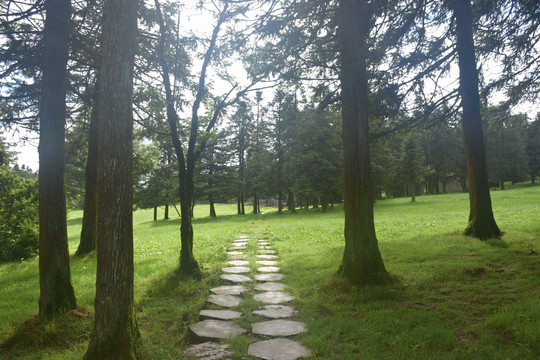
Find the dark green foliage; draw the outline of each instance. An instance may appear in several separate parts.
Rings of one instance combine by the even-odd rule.
[[[531,180],[534,184],[536,178],[540,173],[540,113],[538,113],[536,118],[533,122],[528,124],[527,130],[526,141],[526,149],[527,157],[529,168],[529,172]]]
[[[0,262],[21,260],[31,258],[37,255],[38,241],[38,187],[37,182],[33,179],[25,179],[17,175],[15,171],[2,167],[0,170]]]
[[[485,127],[486,157],[487,161],[489,178],[492,185],[500,185],[501,189],[504,189],[504,181],[511,181],[513,184],[527,179],[529,173],[525,148],[527,125],[527,116],[523,114],[517,115],[511,115],[508,110],[501,107],[491,107],[485,110]]]

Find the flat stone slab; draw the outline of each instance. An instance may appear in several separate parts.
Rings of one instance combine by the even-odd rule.
[[[230,281],[236,283],[238,283],[249,282],[253,280],[249,277],[244,275],[236,274],[222,274],[221,276],[220,274],[220,279]]]
[[[269,245],[271,244],[267,241],[263,240],[259,240],[258,243],[260,245]]]
[[[231,251],[241,250],[245,250],[246,248],[246,246],[242,245],[241,246],[237,245],[238,246],[232,246],[228,249]]]
[[[239,266],[235,266],[233,267],[226,267],[222,268],[223,273],[224,272],[236,274],[245,273],[251,272],[251,269],[248,267]]]
[[[242,314],[241,312],[229,310],[212,310],[204,309],[206,310],[201,310],[199,314],[200,317],[217,319],[224,320],[231,320],[239,318]]]
[[[231,256],[238,255],[244,255],[244,253],[240,251],[227,251],[226,253]]]
[[[206,342],[201,344],[191,345],[185,348],[182,354],[187,357],[202,358],[206,360],[216,360],[231,356],[234,354],[232,350],[231,345],[212,342]]]
[[[242,334],[247,331],[241,327],[237,324],[231,321],[215,320],[205,320],[189,326],[190,330],[198,337],[204,339],[221,339],[232,338]]]
[[[273,260],[258,260],[260,261],[256,261],[256,264],[264,265],[269,266],[273,266],[277,265],[277,261]]]
[[[236,238],[243,239],[249,239],[249,235],[244,234],[240,234],[236,236],[238,237]]]
[[[236,241],[231,244],[234,246],[245,246],[247,245],[247,241]]]
[[[265,292],[257,294],[256,293],[253,297],[255,300],[263,302],[269,304],[278,304],[290,301],[294,299],[294,298],[295,297],[288,293],[283,292],[279,292],[269,291],[270,292]]]
[[[259,246],[259,249],[263,250],[264,249],[272,249],[272,247],[270,246]]]
[[[254,323],[252,325],[252,332],[257,335],[274,336],[290,336],[299,334],[307,331],[306,324],[302,322],[289,320],[277,319],[278,320],[273,320]]]
[[[280,271],[280,268],[275,266],[266,266],[257,268],[258,273],[259,272],[270,273],[275,273]]]
[[[237,295],[242,293],[243,292],[247,291],[247,288],[241,285],[223,285],[225,286],[221,286],[214,288],[210,289],[211,292],[218,295]]]
[[[288,339],[273,339],[249,344],[248,355],[267,360],[295,360],[302,357],[306,357],[310,355],[310,350],[296,342]]]
[[[286,286],[285,284],[276,282],[268,282],[264,283],[255,285],[255,290],[260,291],[279,291],[283,290]]]
[[[233,260],[246,259],[248,256],[245,254],[239,254],[237,255],[229,255],[229,258]]]
[[[259,315],[264,317],[277,319],[278,318],[285,318],[290,317],[295,315],[299,312],[293,308],[289,306],[283,305],[265,305],[253,310],[253,314]]]
[[[220,295],[212,294],[207,297],[206,301],[214,304],[226,307],[234,307],[238,306],[241,302],[242,298],[232,295]]]
[[[264,274],[256,274],[255,276],[255,280],[260,281],[280,281],[283,277],[284,276],[283,274],[273,273],[268,273]]]
[[[256,255],[256,258],[263,259],[275,259],[278,257],[275,255],[271,255],[266,254],[262,255]]]
[[[274,254],[277,252],[274,250],[262,249],[264,250],[259,250],[257,251],[261,254]]]
[[[228,261],[228,264],[234,266],[240,266],[249,265],[249,261],[247,260],[232,260]]]

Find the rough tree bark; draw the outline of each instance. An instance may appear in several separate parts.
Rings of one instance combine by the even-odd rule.
[[[370,159],[368,86],[366,66],[366,48],[367,28],[366,0],[343,0],[339,2],[338,16],[338,32],[340,48],[340,77],[342,96],[342,110],[344,157],[345,226],[344,230],[345,240],[345,248],[341,265],[338,273],[354,284],[360,285],[384,282],[388,277],[380,254],[374,226],[373,211],[373,190]]]
[[[71,10],[70,0],[46,0],[45,5],[46,16],[44,32],[44,55],[42,65],[42,89],[40,105],[39,182],[39,273],[40,285],[39,314],[42,319],[49,320],[76,307],[76,302],[70,274],[69,251],[67,233],[65,177],[65,132],[67,72],[66,68],[68,57]]]
[[[81,231],[80,242],[76,254],[81,255],[87,254],[96,249],[97,227],[97,165],[98,143],[98,132],[97,95],[98,87],[96,86],[96,94],[93,104],[89,133],[89,140],[87,162],[85,172],[85,192],[83,218],[83,222]]]
[[[456,43],[459,61],[460,81],[460,92],[462,100],[463,116],[462,120],[466,147],[470,209],[469,220],[463,234],[481,239],[486,239],[503,235],[494,220],[490,196],[482,126],[481,121],[481,112],[478,85],[478,72],[476,67],[475,48],[473,40],[471,0],[453,0],[452,4],[456,20]]]
[[[133,131],[132,101],[134,56],[136,48],[137,20],[138,0],[106,0],[104,4],[103,42],[102,47],[103,51],[102,66],[100,71],[98,144],[98,222],[96,294],[94,303],[95,311],[95,321],[89,347],[83,359],[138,359],[139,333],[134,313],[133,280],[134,276],[133,259],[132,179],[133,147],[132,141]]]

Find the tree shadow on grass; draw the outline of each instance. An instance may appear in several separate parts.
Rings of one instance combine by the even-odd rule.
[[[203,306],[208,293],[209,286],[207,282],[208,274],[204,274],[203,281],[180,277],[176,269],[156,276],[148,284],[144,293],[136,304],[136,312],[139,328],[143,336],[144,345],[143,356],[147,358],[156,358],[158,353],[160,358],[182,358],[182,350],[188,341],[188,325],[197,321],[200,310]]]
[[[16,327],[12,335],[0,344],[0,357],[5,354],[6,358],[14,358],[19,356],[37,354],[41,352],[64,350],[72,348],[78,344],[85,343],[89,340],[93,323],[93,317],[90,317],[85,309],[76,309],[59,316],[55,319],[49,322],[43,321],[37,316],[32,317]]]
[[[486,244],[487,244],[492,247],[501,248],[508,248],[509,246],[503,239],[499,238],[493,238],[486,240]]]

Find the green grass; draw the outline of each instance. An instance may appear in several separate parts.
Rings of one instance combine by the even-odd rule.
[[[500,240],[480,241],[460,235],[468,215],[468,194],[459,194],[418,197],[416,204],[404,199],[382,200],[375,205],[375,217],[380,249],[387,269],[397,281],[390,285],[358,289],[335,277],[344,248],[342,207],[338,206],[326,213],[315,210],[279,215],[267,208],[263,216],[236,216],[236,205],[221,205],[217,207],[218,219],[208,218],[208,206],[196,206],[194,253],[205,271],[203,281],[178,280],[174,272],[179,263],[179,219],[152,221],[152,210],[134,212],[135,277],[136,313],[143,341],[144,357],[148,359],[179,359],[187,340],[187,325],[195,321],[210,288],[219,284],[220,268],[226,259],[225,248],[239,234],[244,233],[256,238],[268,238],[278,252],[285,282],[296,297],[292,304],[300,310],[299,317],[307,324],[309,331],[296,338],[312,349],[313,359],[536,359],[540,357],[540,273],[539,269],[540,207],[540,186],[521,186],[509,190],[492,192],[495,217],[504,235]],[[72,276],[80,312],[67,314],[51,324],[41,324],[36,318],[39,293],[37,260],[0,265],[0,344],[0,358],[40,359],[80,359],[85,351],[92,327],[95,274],[95,254],[83,258],[71,257]],[[74,210],[67,221],[71,254],[77,249],[82,213]],[[244,336],[230,342],[238,352],[246,349],[253,336]],[[241,304],[246,312],[254,304]],[[177,218],[173,208],[170,216]]]

